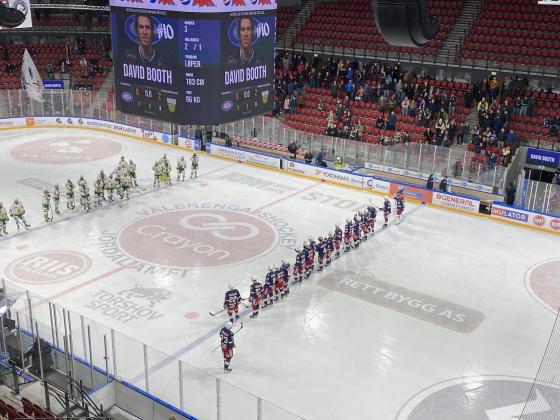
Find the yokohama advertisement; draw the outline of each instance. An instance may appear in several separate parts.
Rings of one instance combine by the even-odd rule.
[[[498,204],[493,204],[491,212],[492,217],[500,219],[509,220],[527,226],[531,226],[552,232],[560,234],[560,218],[545,215]]]
[[[444,207],[464,211],[472,213],[478,213],[480,206],[480,201],[475,199],[459,196],[437,192],[434,192],[432,196],[432,203]]]

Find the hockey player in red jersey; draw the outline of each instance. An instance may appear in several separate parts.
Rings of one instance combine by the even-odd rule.
[[[310,246],[307,242],[304,242],[303,246],[304,260],[304,264],[305,278],[309,277],[313,268],[314,252],[311,248],[311,244]]]
[[[325,264],[326,266],[330,265],[331,261],[331,256],[334,250],[334,239],[333,235],[330,231],[325,241]]]
[[[234,313],[235,315],[235,319],[239,319],[239,304],[241,301],[241,297],[239,292],[234,286],[230,284],[229,289],[225,294],[224,303],[224,307],[226,310],[230,320],[230,322],[234,323]]]
[[[357,213],[360,218],[362,230],[362,240],[366,240],[368,239],[369,229],[370,228],[369,223],[369,219],[368,214],[366,211],[362,212],[361,211]]]
[[[274,288],[275,287],[276,275],[273,266],[269,266],[269,271],[266,275],[265,279],[265,283],[263,287],[263,297],[264,307],[268,306],[273,304]]]
[[[235,347],[234,338],[234,334],[231,330],[233,325],[231,321],[230,321],[221,329],[220,334],[221,346],[224,362],[224,372],[230,372],[231,370],[230,366],[231,360],[233,356],[233,350]]]
[[[254,319],[259,313],[261,297],[263,290],[261,283],[252,275],[251,280],[252,283],[250,287],[250,297],[252,309],[253,313],[249,316]]]
[[[405,207],[405,203],[404,190],[402,186],[398,188],[398,190],[395,197],[394,196],[396,208],[396,218],[397,220],[396,224],[400,224],[403,220],[403,214]]]

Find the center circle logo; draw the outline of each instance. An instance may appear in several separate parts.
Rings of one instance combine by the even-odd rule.
[[[50,139],[41,139],[29,142],[16,146],[10,150],[10,156],[20,161],[28,163],[53,164],[70,164],[94,161],[108,158],[121,153],[123,149],[122,145],[113,141],[101,138],[78,138],[70,137],[60,138]]]
[[[5,271],[8,278],[14,281],[33,284],[40,284],[61,282],[75,278],[87,271],[91,265],[91,261],[88,256],[78,252],[62,250],[54,250],[35,253],[19,258],[9,264]]]
[[[133,222],[123,228],[118,234],[117,243],[120,249],[132,258],[155,265],[183,268],[216,268],[238,264],[255,258],[265,254],[277,245],[278,235],[271,225],[256,216],[239,211],[216,209],[191,209],[165,212],[152,215]]]
[[[407,401],[397,414],[395,420],[443,420],[458,419],[481,420],[494,420],[518,419],[523,412],[523,419],[541,420],[556,419],[560,418],[560,406],[557,402],[560,397],[560,390],[558,385],[551,383],[518,377],[485,375],[450,379],[431,386],[419,392]]]
[[[555,258],[538,263],[529,269],[525,275],[525,285],[528,291],[541,305],[555,313],[557,313],[560,307],[560,278],[557,273],[560,273],[560,258]]]

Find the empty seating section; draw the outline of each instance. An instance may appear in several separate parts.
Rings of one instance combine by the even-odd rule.
[[[459,54],[460,58],[473,60],[480,59],[519,65],[543,65],[549,67],[560,67],[560,7],[544,6],[539,6],[535,0],[486,0],[468,35],[461,46]]]
[[[82,28],[106,28],[109,24],[109,16],[105,14],[96,17],[90,21],[85,15],[52,14],[50,14],[48,18],[42,17],[38,19],[34,18],[33,21],[34,28],[39,29],[52,29],[67,28],[70,30],[76,30]]]
[[[426,128],[417,125],[415,116],[406,116],[400,115],[400,107],[395,108],[396,115],[398,113],[396,131],[375,128],[376,120],[380,115],[387,119],[388,114],[380,111],[377,104],[358,101],[351,101],[350,111],[352,115],[352,122],[356,123],[359,119],[364,127],[364,131],[362,141],[372,143],[378,142],[380,136],[392,137],[398,131],[410,133],[412,141],[423,141],[423,133]],[[304,96],[304,106],[297,109],[296,114],[284,116],[286,123],[295,129],[323,135],[327,127],[327,117],[330,110],[335,111],[338,98],[333,98],[328,89],[307,87]],[[428,80],[429,84],[456,96],[457,102],[455,114],[449,116],[449,120],[454,120],[457,125],[465,120],[469,112],[468,108],[464,107],[463,96],[465,92],[472,89],[472,85],[466,83],[436,80]],[[413,84],[424,84],[424,79],[413,79]],[[320,100],[323,104],[323,111],[317,110]]]
[[[21,405],[14,406],[12,400],[8,401],[10,402],[0,399],[0,416],[9,420],[23,420],[30,419],[28,420],[39,419],[43,420],[46,419],[51,419],[56,420],[57,418],[53,413],[23,397],[21,399]]]
[[[429,7],[430,13],[440,18],[441,28],[435,39],[423,48],[409,48],[392,46],[386,43],[379,33],[374,21],[373,12],[370,0],[345,0],[335,2],[317,3],[295,40],[295,44],[314,44],[324,46],[328,46],[407,54],[434,56],[446,37],[452,25],[463,7],[463,1],[429,1]]]
[[[276,30],[276,40],[278,41],[282,36],[287,28],[294,18],[298,10],[299,9],[288,7],[278,7],[277,11]]]
[[[0,89],[21,89],[20,73],[19,69],[21,65],[24,50],[27,48],[30,53],[39,72],[43,78],[48,79],[46,64],[52,64],[54,69],[54,73],[60,73],[61,70],[59,61],[61,57],[66,57],[65,45],[61,43],[59,44],[15,44],[7,45],[8,53],[8,60],[4,60],[0,54]],[[99,74],[92,78],[85,77],[84,73],[86,69],[81,67],[79,61],[82,55],[71,53],[69,57],[71,65],[65,72],[71,75],[72,83],[83,82],[88,82],[93,84],[93,90],[97,90],[102,84],[106,74],[104,73]],[[94,49],[90,40],[86,40],[86,48],[84,56],[88,61],[93,58],[96,58],[99,66],[107,68],[113,64],[110,58],[103,58],[102,53],[102,49],[99,45]],[[17,70],[13,72],[7,72],[6,69],[7,64],[13,64],[17,65]],[[91,69],[92,65],[88,65],[87,69]]]
[[[558,141],[558,136],[549,135],[549,128],[542,126],[546,117],[558,117],[560,108],[560,94],[550,92],[536,91],[525,91],[524,96],[536,98],[536,104],[533,116],[513,115],[512,120],[512,128],[516,131],[521,134],[522,138],[533,141],[548,142]]]

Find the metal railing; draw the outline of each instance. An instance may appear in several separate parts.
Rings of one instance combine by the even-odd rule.
[[[10,351],[23,355],[29,347],[44,342],[57,351],[54,363],[57,369],[68,373],[69,378],[82,378],[83,387],[91,390],[116,380],[124,382],[197,418],[224,420],[244,419],[249,420],[299,420],[303,418],[276,405],[189,364],[178,357],[156,349],[81,314],[64,308],[17,285],[4,278],[2,284],[11,306],[9,317],[15,320],[17,329],[25,340],[19,340],[18,348]],[[44,380],[48,362],[40,358],[32,363],[38,363],[38,376]],[[81,394],[70,389],[67,393],[79,399]]]

